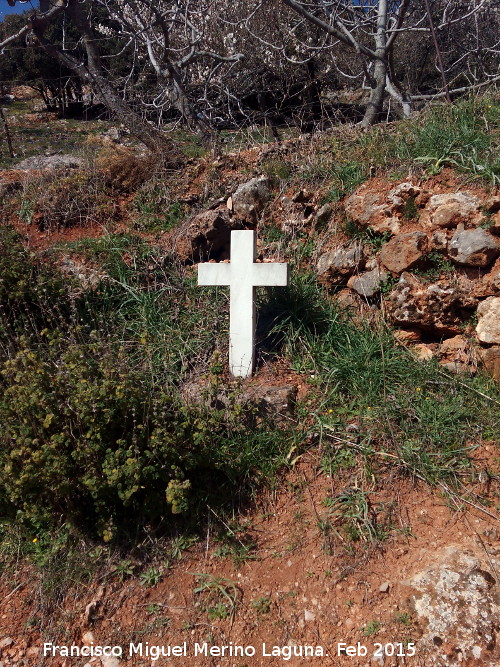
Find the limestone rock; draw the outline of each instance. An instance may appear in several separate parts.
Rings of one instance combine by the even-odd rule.
[[[348,286],[361,296],[366,298],[370,298],[376,295],[380,290],[381,284],[387,279],[388,275],[385,271],[377,267],[370,271],[353,276],[348,280]]]
[[[395,211],[402,211],[407,201],[418,196],[421,191],[420,187],[410,182],[403,182],[399,184],[388,193],[387,200],[389,202],[393,205]]]
[[[191,218],[178,229],[174,241],[175,249],[180,259],[185,263],[206,261],[210,259],[220,260],[229,258],[230,242],[230,234],[233,229],[241,229],[242,225],[231,219],[226,208],[204,211]]]
[[[434,351],[432,345],[427,344],[423,343],[418,343],[411,348],[418,360],[423,361],[430,361],[435,356]]]
[[[19,163],[16,167],[18,169],[25,170],[46,169],[50,170],[76,168],[82,168],[85,164],[85,159],[69,154],[61,154],[59,155],[53,155],[49,156],[43,155],[29,157]]]
[[[469,341],[462,335],[457,335],[444,341],[441,345],[439,351],[440,358],[444,361],[458,361],[465,363],[470,359],[471,353]]]
[[[236,218],[242,221],[255,224],[258,221],[259,217],[270,198],[269,179],[265,176],[260,176],[240,185],[232,195],[232,211]]]
[[[358,311],[362,309],[361,300],[356,292],[355,293],[349,289],[342,289],[334,294],[334,300],[340,308],[351,311]]]
[[[377,232],[389,232],[396,235],[400,230],[400,224],[399,219],[395,214],[394,205],[385,201],[385,199],[381,193],[370,191],[365,183],[357,189],[351,196],[347,198],[344,204],[344,208],[347,215],[351,220],[361,227],[365,227],[369,226]]]
[[[95,637],[93,632],[91,631],[86,631],[82,636],[81,640],[84,645],[90,645],[94,643],[95,641]]]
[[[490,232],[498,236],[500,236],[500,211],[499,211],[493,216],[492,221],[492,225],[489,229]]]
[[[439,229],[434,231],[431,237],[430,242],[432,248],[436,250],[446,250],[448,243],[448,237],[446,231],[441,229]]]
[[[387,269],[394,273],[401,273],[417,265],[427,251],[428,243],[427,237],[424,233],[416,231],[409,233],[397,235],[382,247],[380,255],[380,260]]]
[[[466,192],[457,192],[459,193],[438,194],[432,195],[429,200],[421,217],[421,221],[432,229],[453,227],[472,220],[477,220],[481,217],[479,212],[480,202],[478,198],[470,193]]]
[[[500,382],[500,347],[494,347],[483,350],[481,354],[483,364],[486,371],[498,382]]]
[[[120,667],[121,662],[117,657],[111,656],[103,656],[102,658],[101,656],[102,667]]]
[[[461,335],[457,335],[444,341],[439,348],[440,365],[453,374],[476,374],[478,366],[478,356],[476,351],[471,345],[467,338]]]
[[[90,289],[95,290],[102,280],[106,280],[110,277],[106,273],[97,270],[87,265],[80,261],[68,258],[64,258],[61,263],[61,271],[69,276],[76,278],[84,290]]]
[[[297,396],[297,386],[293,385],[261,385],[248,388],[243,394],[241,398],[241,403],[247,408],[253,408],[259,417],[266,417],[281,419],[288,419],[292,417],[294,413]]]
[[[500,297],[489,297],[479,304],[477,309],[478,321],[476,330],[478,338],[483,343],[500,345]]]
[[[317,271],[320,281],[328,285],[338,285],[346,282],[347,278],[364,267],[365,259],[365,255],[362,243],[355,242],[346,248],[338,248],[324,254],[319,259],[317,265]]]
[[[332,206],[330,203],[326,203],[318,209],[314,216],[313,220],[313,224],[315,228],[324,226],[330,220],[332,213]]]
[[[494,259],[500,255],[500,243],[490,234],[482,228],[468,230],[460,230],[455,233],[448,246],[448,255],[454,262],[461,265],[479,267],[487,267]]]
[[[294,234],[303,231],[305,227],[309,227],[314,228],[314,218],[311,212],[312,208],[311,206],[300,201],[296,201],[296,198],[291,198],[284,196],[279,200],[278,206],[281,211],[282,222],[281,227],[282,231],[289,234]]]
[[[400,330],[396,330],[394,333],[395,338],[400,342],[404,344],[419,342],[422,336],[421,331],[414,329],[404,329]]]
[[[118,127],[112,127],[102,134],[103,138],[113,143],[117,144],[121,143],[124,136],[126,136],[126,132],[122,128]]]
[[[433,563],[403,583],[413,589],[411,601],[424,632],[418,643],[419,653],[425,651],[430,654],[425,664],[452,667],[472,663],[473,659],[481,659],[481,663],[473,664],[496,665],[500,655],[495,639],[500,627],[500,595],[496,580],[500,562],[495,558],[491,557],[483,562],[474,554],[450,545],[434,555]]]
[[[391,293],[388,300],[388,310],[392,320],[395,325],[452,335],[460,333],[463,320],[470,315],[477,303],[476,299],[457,285],[444,280],[428,285],[422,283],[410,274],[405,272]]]

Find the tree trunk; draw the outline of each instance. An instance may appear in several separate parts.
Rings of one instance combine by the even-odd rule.
[[[2,108],[0,105],[0,117],[3,123],[5,135],[10,157],[13,158],[15,157],[12,144],[10,132],[7,121]]]
[[[369,101],[361,125],[367,127],[376,123],[382,110],[386,89],[386,79],[388,71],[387,54],[386,43],[387,45],[387,0],[379,0],[375,41],[376,46],[375,53],[376,57],[374,67],[373,77],[371,83],[371,91]]]

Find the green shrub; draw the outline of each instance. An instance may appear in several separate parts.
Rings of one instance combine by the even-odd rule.
[[[43,329],[58,313],[69,305],[66,298],[69,281],[62,278],[58,271],[54,272],[51,263],[36,261],[34,256],[24,249],[21,242],[21,237],[15,230],[5,225],[0,225],[0,345],[9,345],[9,335],[16,331],[26,331],[26,326]]]
[[[100,534],[112,535],[114,527],[130,519],[156,521],[167,512],[167,500],[174,514],[195,512],[196,500],[210,493],[210,476],[220,476],[219,485],[237,483],[267,456],[275,457],[280,448],[276,434],[270,438],[268,432],[250,434],[235,420],[233,424],[225,412],[186,406],[172,387],[162,391],[152,391],[144,377],[130,368],[125,348],[111,342],[106,349],[102,340],[94,343],[68,345],[60,333],[45,332],[45,345],[33,350],[20,340],[18,354],[3,363],[1,381],[0,418],[5,427],[0,438],[0,467],[4,500],[21,511],[26,518],[50,522],[59,517],[89,528],[96,522]],[[208,479],[198,471],[206,470]]]

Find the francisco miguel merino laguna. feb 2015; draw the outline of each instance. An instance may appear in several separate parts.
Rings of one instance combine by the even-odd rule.
[[[294,657],[322,657],[327,655],[322,646],[304,645],[282,646],[262,644],[257,648],[252,645],[238,645],[231,642],[226,645],[212,645],[205,642],[195,642],[191,647],[187,642],[177,645],[151,645],[147,642],[143,643],[130,643],[125,651],[121,645],[112,646],[108,645],[57,645],[47,641],[43,646],[43,657],[93,657],[112,656],[120,658],[127,654],[131,657],[135,656],[148,658],[155,661],[162,657],[194,657],[198,656],[229,657],[252,657],[256,655],[259,648],[261,657],[279,657],[286,661]]]

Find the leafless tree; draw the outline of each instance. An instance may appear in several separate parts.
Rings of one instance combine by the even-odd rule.
[[[370,93],[362,124],[367,126],[375,122],[381,113],[384,100],[388,93],[400,106],[405,117],[412,111],[412,101],[463,91],[499,80],[498,65],[499,41],[499,10],[494,0],[427,0],[423,3],[415,0],[279,0],[297,16],[295,25],[290,24],[290,33],[296,33],[305,21],[329,37],[329,45],[338,47],[332,50],[332,58],[339,73],[350,78],[362,77],[369,86]],[[428,58],[431,53],[443,82],[442,90],[412,96],[411,85],[416,81],[395,49],[399,42],[406,42],[407,51],[422,44]],[[451,79],[460,80],[468,69],[467,82],[451,91],[448,84]],[[350,53],[350,62],[344,70],[339,63],[346,60],[345,51]],[[308,57],[306,44],[302,58]]]
[[[49,0],[37,11],[33,11],[23,27],[16,33],[3,40],[0,44],[0,53],[7,46],[22,37],[33,36],[37,43],[48,53],[79,76],[83,82],[91,87],[110,111],[122,123],[140,140],[154,152],[161,152],[172,166],[181,162],[180,153],[171,140],[166,137],[131,108],[117,91],[103,67],[97,39],[88,16],[88,5],[78,0]],[[80,59],[60,46],[48,41],[45,36],[46,27],[63,12],[79,32],[86,54],[85,60]]]
[[[500,47],[500,11],[495,0],[230,0],[42,0],[40,10],[32,12],[22,29],[0,42],[0,51],[15,41],[32,34],[38,44],[81,78],[128,129],[150,147],[160,146],[177,160],[178,153],[170,140],[158,128],[162,120],[176,118],[210,140],[217,124],[252,117],[248,107],[265,112],[268,107],[283,110],[292,98],[311,108],[322,104],[322,93],[334,93],[341,80],[370,91],[361,124],[368,126],[380,119],[387,98],[407,117],[417,103],[438,96],[449,96],[500,81],[498,66]],[[77,30],[85,58],[48,40],[46,27],[63,14]],[[119,73],[113,63],[126,61]],[[156,127],[145,119],[156,118]]]
[[[219,7],[213,0],[177,0],[173,1],[155,0],[96,0],[98,4],[114,23],[114,31],[122,40],[126,40],[133,48],[135,62],[154,73],[157,81],[157,93],[148,104],[158,110],[174,108],[182,119],[193,129],[200,132],[207,139],[213,131],[208,110],[208,87],[228,75],[233,65],[243,58],[242,54],[224,44],[216,27]],[[111,32],[109,27],[103,30]]]

